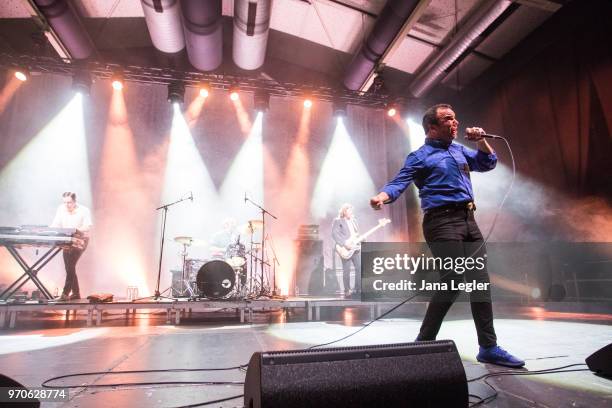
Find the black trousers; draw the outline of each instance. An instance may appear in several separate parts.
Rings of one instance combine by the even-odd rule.
[[[481,257],[486,255],[485,245],[481,245],[483,241],[483,237],[475,220],[473,211],[465,209],[449,209],[441,212],[425,214],[423,221],[423,230],[425,238],[435,257]],[[460,294],[460,290],[450,290],[451,281],[465,281],[490,282],[486,267],[481,269],[476,268],[466,269],[464,273],[460,274],[450,271],[440,272],[441,282],[446,282],[449,286],[449,290],[436,292],[431,299],[419,333],[419,340],[435,340],[443,320],[453,303]],[[483,347],[488,347],[496,345],[496,336],[493,323],[493,316],[490,291],[470,292],[470,302],[472,315],[475,323],[479,345]]]
[[[345,292],[350,289],[350,280],[351,262],[355,269],[355,284],[354,291],[357,293],[361,293],[361,251],[356,251],[351,257],[347,259],[341,258],[342,265],[343,271],[343,276],[344,290]]]
[[[62,294],[67,296],[71,294],[71,292],[73,296],[80,296],[80,292],[77,275],[76,274],[76,265],[79,259],[83,253],[85,249],[70,248],[63,251],[63,256],[65,267],[66,273],[66,277],[65,284],[63,289]]]

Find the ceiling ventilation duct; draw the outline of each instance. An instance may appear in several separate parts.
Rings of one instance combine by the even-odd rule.
[[[389,0],[383,9],[370,34],[362,46],[360,50],[353,58],[347,69],[344,79],[344,84],[348,89],[356,91],[360,89],[367,79],[384,53],[394,40],[399,31],[401,30],[405,22],[419,4],[419,0]]]
[[[156,49],[166,53],[176,53],[182,50],[185,46],[180,12],[179,0],[141,0],[142,7],[144,12],[145,19],[150,35],[152,42]]]
[[[484,32],[513,2],[506,0],[485,0],[482,4],[478,5],[475,12],[445,47],[439,51],[438,55],[424,67],[409,86],[409,92],[415,97],[420,97],[428,91],[445,75],[445,71],[459,58],[478,36]]]
[[[95,50],[92,42],[77,14],[66,0],[34,0],[34,3],[46,19],[53,30],[69,54],[69,58],[80,59],[85,59],[91,56]]]
[[[211,71],[219,67],[222,61],[222,56],[223,50],[222,45],[223,41],[222,36],[222,0],[181,0],[181,6],[183,18],[183,25],[188,57],[191,64],[199,70],[206,71]]]
[[[271,0],[235,0],[234,4],[233,33],[233,59],[236,65],[241,68],[247,70],[254,70],[260,68],[263,64],[265,59],[271,12]]]

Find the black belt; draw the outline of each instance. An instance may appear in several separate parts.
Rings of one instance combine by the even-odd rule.
[[[463,210],[474,211],[476,210],[476,206],[474,202],[462,202],[458,203],[453,203],[444,205],[432,208],[425,211],[425,214],[434,214],[448,211],[459,210]]]

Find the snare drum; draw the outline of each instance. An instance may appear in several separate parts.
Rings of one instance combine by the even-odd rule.
[[[213,260],[204,264],[197,273],[196,282],[197,288],[201,297],[212,299],[223,299],[230,296],[235,287],[235,271],[227,262],[220,260]]]

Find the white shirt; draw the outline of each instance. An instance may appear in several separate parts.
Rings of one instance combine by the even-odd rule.
[[[354,217],[350,219],[346,219],[347,224],[350,231],[353,236],[358,234],[356,225]]]
[[[50,226],[56,228],[75,228],[83,232],[88,232],[92,225],[90,210],[87,207],[77,204],[76,208],[71,212],[68,211],[65,204],[61,204],[58,208],[54,220]]]

